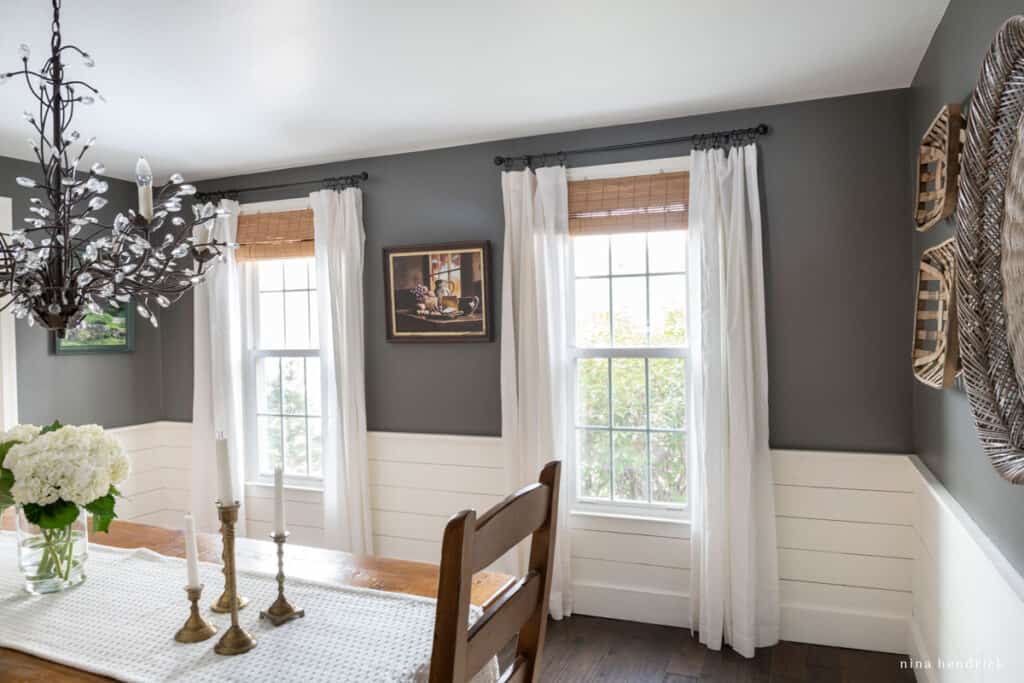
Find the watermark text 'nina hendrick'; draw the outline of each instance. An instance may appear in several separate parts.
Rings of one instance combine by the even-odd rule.
[[[1003,664],[1000,658],[996,657],[940,658],[934,660],[909,658],[900,662],[900,669],[923,670],[931,670],[929,669],[964,671],[997,671],[1003,669]]]

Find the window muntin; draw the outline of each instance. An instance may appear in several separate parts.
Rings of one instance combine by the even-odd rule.
[[[322,415],[323,390],[321,383],[318,332],[316,276],[313,258],[262,260],[250,265],[254,270],[253,334],[249,362],[252,391],[249,429],[256,452],[255,465],[257,478],[271,476],[276,465],[283,464],[286,476],[292,479],[318,479],[322,477]]]
[[[575,364],[576,500],[580,505],[612,506],[621,509],[683,508],[686,503],[686,355],[685,301],[686,293],[686,234],[685,230],[578,236],[573,238],[575,294]]]

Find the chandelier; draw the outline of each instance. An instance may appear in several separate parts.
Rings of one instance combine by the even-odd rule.
[[[21,70],[0,74],[0,84],[22,75],[38,105],[38,112],[25,111],[24,117],[35,133],[29,141],[41,168],[41,178],[17,177],[17,185],[39,192],[30,199],[28,224],[0,237],[0,298],[8,297],[0,311],[11,307],[15,316],[63,335],[83,322],[88,313],[112,312],[134,303],[139,315],[157,327],[156,309],[168,307],[204,278],[215,259],[223,260],[227,249],[235,246],[212,239],[211,230],[221,211],[209,204],[193,206],[191,220],[182,215],[183,202],[197,191],[178,174],[172,174],[154,199],[152,170],[143,158],[136,167],[139,208],[118,213],[108,225],[95,215],[107,206],[108,183],[101,177],[106,169],[97,162],[86,168],[83,159],[96,138],[84,141],[71,124],[77,106],[105,100],[98,90],[85,81],[70,79],[65,75],[65,58],[76,55],[85,67],[95,66],[92,57],[74,44],[63,45],[60,27],[60,0],[54,0],[50,54],[38,70],[29,69],[30,47],[20,45]]]

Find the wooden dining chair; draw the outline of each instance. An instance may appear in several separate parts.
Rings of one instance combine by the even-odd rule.
[[[553,460],[543,468],[538,482],[522,488],[477,519],[475,510],[464,510],[451,518],[444,531],[437,607],[429,681],[433,683],[465,683],[518,634],[514,662],[500,680],[507,683],[539,680],[541,656],[546,629],[557,521],[561,463]],[[472,626],[467,629],[473,574],[487,567],[524,539],[532,535],[527,574],[499,597]]]

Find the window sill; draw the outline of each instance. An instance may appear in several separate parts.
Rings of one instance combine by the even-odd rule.
[[[298,485],[285,483],[284,490],[293,491],[298,491],[315,494],[323,494],[323,488],[310,486]],[[255,488],[272,490],[274,487],[273,483],[256,480],[257,481],[246,481],[245,486]]]
[[[574,509],[570,511],[570,516],[582,518],[595,518],[609,520],[619,520],[643,523],[675,525],[689,527],[690,523],[689,519],[681,514],[678,516],[662,516],[642,515],[619,512],[596,511],[581,509]]]
[[[569,528],[575,532],[608,532],[616,534],[659,537],[673,539],[688,539],[690,535],[690,521],[683,517],[670,518],[629,514],[618,512],[579,510],[570,510]]]

